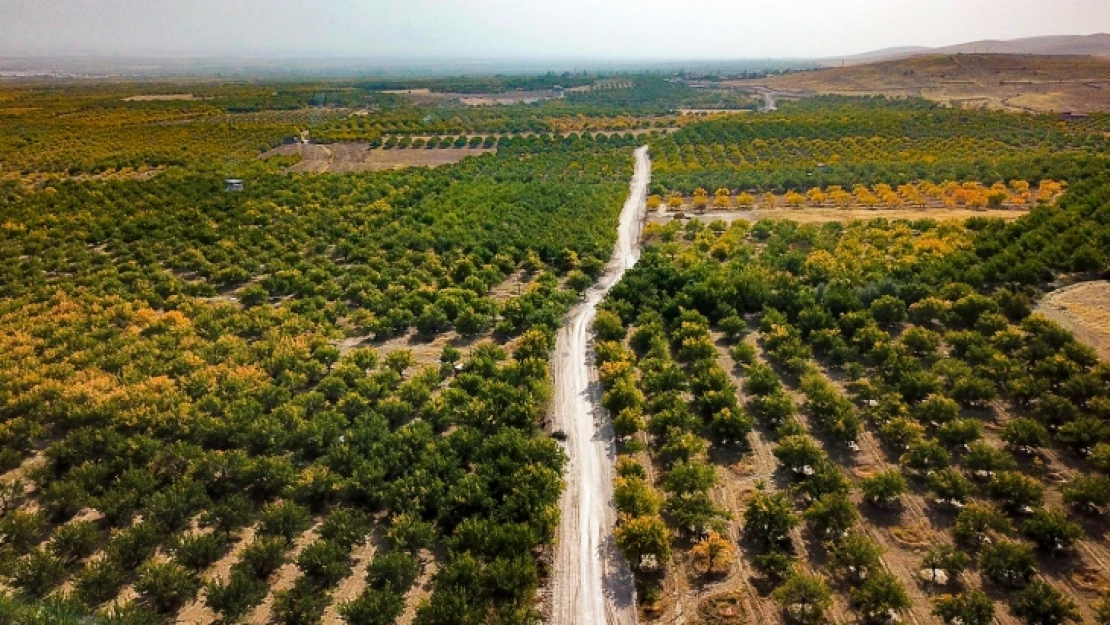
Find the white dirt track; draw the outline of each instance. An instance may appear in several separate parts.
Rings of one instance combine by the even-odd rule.
[[[617,517],[612,502],[612,485],[616,452],[611,424],[600,404],[601,391],[593,363],[595,357],[589,331],[598,305],[609,290],[639,258],[641,233],[651,166],[646,146],[635,150],[635,168],[629,196],[621,212],[617,244],[600,280],[586,292],[584,300],[575,307],[558,335],[553,362],[555,397],[552,419],[554,428],[565,432],[569,461],[565,475],[566,487],[560,499],[561,518],[555,554],[551,619],[552,625],[631,625],[637,622],[634,583],[627,564],[613,542],[612,531]]]

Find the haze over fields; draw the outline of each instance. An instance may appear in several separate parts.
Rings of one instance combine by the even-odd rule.
[[[479,0],[446,3],[426,0],[404,2],[335,0],[307,3],[290,0],[194,0],[190,2],[141,2],[137,0],[7,0],[0,4],[0,56],[105,55],[139,57],[310,57],[500,59],[539,58],[634,59],[823,58],[898,46],[945,46],[969,41],[1085,33],[1110,22],[1110,4],[1100,0],[1058,0],[1050,9],[1038,0],[940,0],[910,3],[881,0],[790,1],[771,3],[748,0],[700,0],[679,5],[661,0],[613,0],[602,3],[579,0],[559,2]]]

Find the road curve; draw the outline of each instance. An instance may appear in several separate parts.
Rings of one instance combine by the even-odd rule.
[[[586,292],[584,300],[573,309],[557,337],[553,365],[555,392],[552,420],[553,427],[566,433],[566,449],[569,459],[565,475],[566,486],[560,500],[561,518],[555,555],[551,620],[552,625],[630,625],[636,623],[634,582],[626,562],[611,538],[617,515],[612,504],[613,466],[616,454],[612,427],[600,404],[601,390],[593,364],[594,354],[589,337],[597,306],[608,291],[640,257],[639,243],[651,166],[646,146],[635,150],[635,168],[629,196],[621,212],[617,244],[600,280]]]

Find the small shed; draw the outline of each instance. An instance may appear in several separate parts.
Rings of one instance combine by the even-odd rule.
[[[225,179],[225,192],[241,192],[245,189],[243,180],[239,179]]]
[[[1067,111],[1069,112],[1064,112],[1061,116],[1064,121],[1082,121],[1087,119],[1090,117],[1087,113],[1079,111]]]

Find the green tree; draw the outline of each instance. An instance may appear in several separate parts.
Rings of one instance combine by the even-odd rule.
[[[657,516],[643,516],[626,519],[618,524],[614,532],[616,543],[634,570],[651,571],[665,566],[670,557],[670,534],[663,520]]]
[[[217,579],[208,583],[205,588],[205,602],[208,607],[221,616],[227,622],[236,622],[252,608],[264,599],[269,589],[267,579],[256,577],[245,570],[235,567],[225,581]]]
[[[342,604],[339,609],[339,613],[346,623],[353,625],[392,625],[401,615],[404,611],[405,605],[405,596],[392,588],[383,589],[367,588],[357,599]]]
[[[1083,530],[1078,524],[1071,522],[1062,510],[1039,508],[1021,525],[1021,532],[1023,536],[1037,544],[1043,550],[1055,551],[1069,549],[1075,542],[1083,537]]]
[[[907,315],[907,309],[905,303],[900,299],[896,297],[888,295],[884,295],[873,301],[870,306],[870,311],[873,318],[879,323],[886,326],[890,326],[905,320]]]
[[[782,493],[767,493],[757,490],[750,498],[746,504],[743,516],[744,520],[744,535],[749,539],[761,544],[770,545],[777,543],[785,539],[790,531],[800,523],[798,517],[794,514],[792,502]]]
[[[988,486],[991,497],[1001,501],[1003,509],[1011,513],[1017,513],[1027,509],[1035,508],[1041,505],[1043,501],[1043,487],[1035,479],[1015,471],[1007,471],[995,474]]]
[[[854,504],[846,494],[840,493],[830,493],[822,496],[807,509],[804,514],[805,519],[811,523],[814,534],[824,538],[834,538],[842,536],[857,520],[859,516]]]
[[[1097,510],[1110,504],[1110,478],[1100,475],[1089,475],[1081,474],[1063,488],[1063,497],[1065,503],[1083,511]]]
[[[623,341],[626,335],[627,331],[619,315],[613,312],[606,310],[598,310],[593,323],[593,329],[599,340],[606,341]]]
[[[1008,519],[1000,512],[992,507],[976,504],[969,504],[957,516],[953,529],[955,537],[962,542],[976,550],[982,546],[986,539],[996,534],[1001,534],[1011,531],[1012,527]]]
[[[156,611],[164,614],[175,612],[194,596],[200,585],[199,580],[189,571],[180,565],[173,562],[158,563],[148,562],[138,569],[135,589]]]
[[[866,621],[871,622],[888,620],[891,615],[910,607],[910,602],[908,594],[900,581],[888,572],[880,570],[870,575],[858,586],[850,591],[851,603]]]
[[[938,441],[923,439],[912,442],[906,452],[901,456],[900,461],[903,465],[921,472],[926,473],[948,467],[951,461],[951,457],[949,453]]]
[[[823,622],[825,611],[831,606],[831,593],[823,579],[817,576],[796,572],[779,587],[772,595],[781,608],[786,619],[791,622],[810,624]]]
[[[568,273],[566,278],[568,287],[578,293],[584,293],[593,283],[593,279],[580,270],[575,269],[569,272]]]
[[[958,469],[948,468],[930,474],[927,479],[927,483],[930,490],[939,499],[946,502],[955,502],[962,503],[974,492],[975,488],[971,481],[966,478]]]
[[[901,474],[897,470],[891,469],[874,474],[862,480],[860,484],[864,500],[872,505],[883,508],[890,508],[898,505],[901,496],[907,492],[907,484]]]
[[[804,435],[784,436],[773,450],[774,455],[784,467],[796,473],[802,473],[806,466],[811,468],[821,462],[825,456],[823,450],[815,443],[811,437]]]
[[[269,503],[261,512],[259,522],[259,533],[265,536],[279,536],[288,542],[292,540],[311,525],[311,516],[308,510],[298,504],[288,501]]]
[[[239,300],[245,307],[250,308],[262,305],[269,300],[270,294],[261,284],[253,284],[247,286],[240,290],[239,295]]]
[[[829,564],[834,568],[839,569],[851,579],[861,581],[870,577],[881,567],[880,559],[883,552],[882,548],[870,538],[859,532],[851,532],[835,543],[829,551]]]
[[[52,552],[64,561],[70,563],[89,556],[95,551],[97,543],[101,538],[101,533],[96,524],[90,521],[73,521],[62,526],[55,530],[49,547]]]
[[[927,397],[913,408],[913,415],[919,421],[927,423],[945,424],[958,418],[960,410],[958,403],[943,395],[935,393]]]
[[[984,574],[998,583],[1009,586],[1020,586],[1025,584],[1032,575],[1035,569],[1036,561],[1033,551],[1028,545],[1007,540],[999,540],[998,542],[984,546],[980,555],[979,565]]]
[[[662,505],[662,496],[653,489],[644,479],[636,477],[617,477],[614,483],[614,499],[616,507],[619,513],[633,517],[658,514]]]
[[[957,419],[943,424],[937,430],[937,438],[941,443],[950,448],[958,448],[966,446],[982,438],[983,434],[983,427],[981,422],[975,419]]]
[[[1010,607],[1011,613],[1018,617],[1022,618],[1031,625],[1057,625],[1068,622],[1081,622],[1082,618],[1076,603],[1044,580],[1034,579],[1013,601]]]
[[[11,572],[11,580],[13,585],[29,597],[34,598],[42,598],[57,584],[61,582],[65,574],[64,563],[52,554],[43,549],[36,549],[16,561]]]
[[[794,569],[794,560],[793,556],[782,551],[773,550],[763,554],[756,555],[752,560],[754,568],[765,578],[773,582],[779,582],[789,577],[792,573]]]
[[[1023,453],[1033,453],[1036,449],[1047,446],[1049,442],[1049,436],[1047,430],[1037,422],[1025,417],[1020,417],[1007,424],[1000,436],[1010,447]]]
[[[401,551],[391,551],[381,554],[375,554],[367,570],[367,583],[370,588],[377,589],[390,589],[394,592],[403,594],[412,584],[420,573],[420,562],[415,556]]]
[[[950,582],[956,579],[968,566],[970,559],[966,553],[950,545],[944,545],[929,550],[922,559],[922,567],[932,572],[932,581],[936,583],[938,571],[943,571]]]
[[[973,589],[956,595],[945,594],[933,599],[933,614],[940,618],[946,623],[952,625],[990,625],[994,620],[994,603],[992,599],[979,589]]]
[[[982,472],[989,474],[1000,471],[1006,471],[1017,467],[1013,457],[1003,450],[995,448],[983,441],[977,441],[969,444],[968,449],[963,458],[963,465],[971,471]]]

